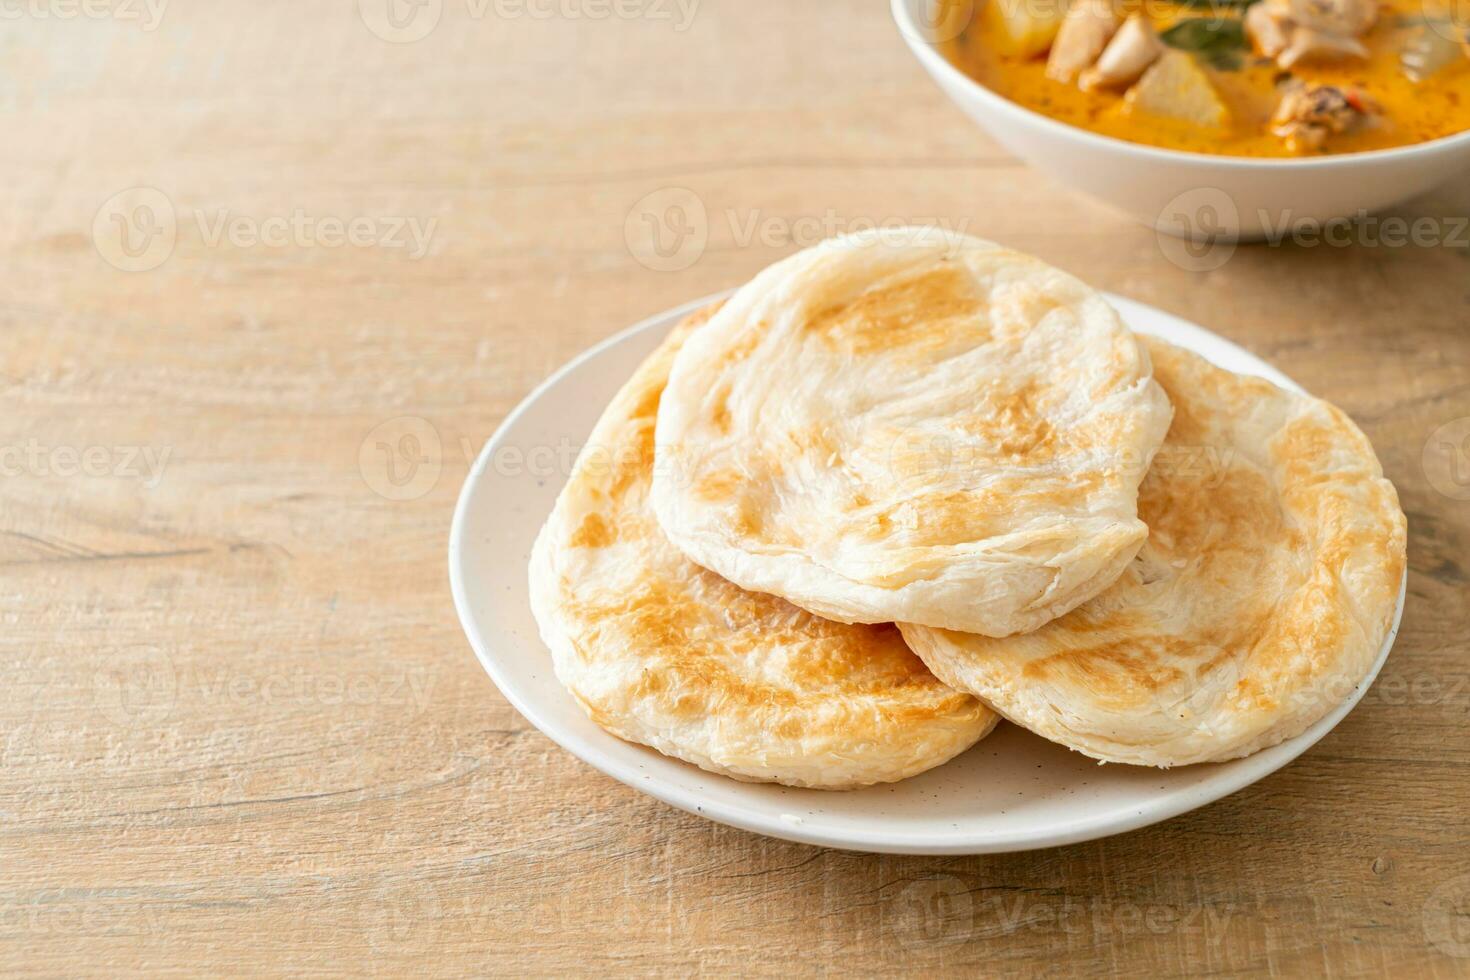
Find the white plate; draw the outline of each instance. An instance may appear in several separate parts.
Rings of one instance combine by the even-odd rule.
[[[1059,845],[1120,833],[1172,817],[1230,794],[1284,766],[1328,733],[1353,707],[1378,673],[1397,633],[1404,592],[1389,636],[1367,680],[1342,705],[1298,737],[1244,759],[1164,771],[1098,763],[1006,723],[960,758],[904,782],[854,791],[829,792],[736,782],[610,736],[594,725],[557,682],[528,605],[526,569],[530,548],[567,476],[572,450],[581,445],[611,397],[679,319],[718,297],[705,298],[650,319],[585,352],[542,384],[507,419],[485,447],[461,491],[450,539],[449,566],[454,599],[466,632],[483,666],[509,701],[542,732],[595,768],[643,792],[690,812],[754,832],[806,843],[865,851],[932,854],[1004,852]],[[1236,372],[1259,375],[1299,391],[1299,386],[1263,361],[1213,333],[1138,303],[1111,295],[1110,300],[1133,329],[1166,338]]]

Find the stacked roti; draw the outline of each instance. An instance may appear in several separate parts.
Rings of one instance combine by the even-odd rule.
[[[1029,634],[997,639],[904,623],[904,635],[930,668],[956,688],[978,694],[1000,713],[1035,732],[1101,760],[1163,767],[1240,757],[1299,734],[1352,693],[1368,673],[1390,629],[1405,566],[1405,519],[1367,439],[1340,410],[1323,401],[1221,369],[1179,347],[1148,338],[1156,376],[1176,408],[1173,425],[1140,490],[1140,513],[1151,532],[1141,551],[1115,584],[1096,598]]]
[[[893,624],[854,626],[823,620],[773,595],[748,592],[687,560],[660,531],[648,501],[654,470],[654,425],[670,367],[687,336],[710,317],[708,310],[682,323],[616,396],[594,430],[534,547],[530,570],[530,599],[559,678],[597,724],[620,737],[737,779],[832,789],[895,781],[941,764],[974,744],[993,728],[998,717],[976,699],[939,682],[912,653]]]
[[[613,734],[735,778],[835,789],[901,779],[942,763],[983,738],[999,716],[1100,760],[1164,767],[1240,757],[1301,733],[1362,684],[1389,633],[1405,565],[1405,520],[1364,435],[1331,404],[1221,369],[1159,339],[1134,336],[1095,290],[1038,260],[965,235],[908,229],[831,240],[770,267],[722,304],[683,323],[638,371],[604,414],[533,550],[531,601],[559,677],[596,723]]]

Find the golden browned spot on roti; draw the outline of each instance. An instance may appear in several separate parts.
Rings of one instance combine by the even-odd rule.
[[[904,532],[904,544],[915,547],[936,544],[952,544],[984,539],[1008,530],[1015,509],[1048,506],[1054,508],[1073,508],[1085,505],[1089,495],[1102,488],[1105,479],[1099,474],[1090,473],[1060,480],[1026,476],[997,479],[985,485],[962,489],[918,492],[874,514],[862,514],[854,522],[854,531],[863,537],[886,538],[898,531]]]
[[[597,513],[591,513],[586,516],[568,541],[570,547],[595,548],[605,547],[617,541],[616,529],[612,526]]]
[[[1265,475],[1241,465],[1216,472],[1212,464],[1201,461],[1199,473],[1186,471],[1182,462],[1168,476],[1151,472],[1140,489],[1139,515],[1162,546],[1176,554],[1218,561],[1228,551],[1257,552],[1263,539],[1276,540],[1284,533],[1278,497]]]
[[[1117,703],[1146,701],[1156,692],[1183,679],[1185,673],[1165,662],[1193,645],[1170,637],[1152,637],[1144,636],[1077,649],[1069,649],[1026,663],[1022,674],[1031,681],[1059,681],[1071,685],[1079,685],[1098,696]]]
[[[734,499],[744,482],[738,472],[731,470],[721,470],[702,474],[698,479],[693,488],[694,495],[701,500],[713,502],[726,502]]]
[[[971,345],[985,340],[986,328],[979,314],[985,307],[968,274],[947,261],[888,278],[847,304],[821,312],[807,326],[839,349],[863,356],[904,347],[931,349],[943,347],[957,336],[964,336]]]
[[[663,390],[663,386],[651,386],[639,392],[639,396],[630,412],[630,417],[635,420],[655,417],[657,414]]]
[[[983,489],[922,492],[888,507],[859,525],[873,535],[887,537],[898,531],[904,532],[905,543],[914,546],[935,543],[961,542],[986,538],[1005,526],[1009,512],[1005,493],[999,490]]]
[[[824,463],[838,451],[828,424],[818,424],[790,433],[788,437],[796,453],[809,455],[819,463]]]
[[[1305,416],[1294,420],[1271,442],[1271,455],[1274,462],[1286,472],[1288,485],[1301,486],[1330,481],[1340,484],[1364,482],[1369,478],[1369,472],[1359,468],[1331,468],[1331,460],[1344,450],[1350,430],[1345,420],[1340,421],[1329,415],[1325,417]]]
[[[624,443],[613,449],[612,471],[608,494],[615,499],[625,495],[632,487],[644,484],[650,480],[655,459],[655,430],[653,419],[649,416],[628,435]]]
[[[700,500],[727,505],[729,509],[727,516],[731,533],[754,538],[763,538],[766,532],[764,517],[753,501],[740,493],[746,483],[736,471],[724,470],[703,474],[696,481],[692,489],[693,494]]]
[[[725,351],[720,356],[721,363],[733,366],[743,361],[751,355],[759,345],[769,328],[769,324],[762,321],[751,327],[747,327]]]
[[[743,498],[732,517],[732,526],[735,534],[754,539],[760,539],[765,537],[765,522],[762,514],[756,510],[749,500]]]
[[[1018,389],[990,389],[974,414],[958,418],[955,423],[965,432],[983,439],[995,453],[1014,459],[1023,459],[1039,452],[1052,452],[1056,447],[1058,433],[1046,415],[1046,397],[1035,380],[1029,380]]]
[[[1155,369],[1154,380],[1163,388],[1173,407],[1173,419],[1164,444],[1200,445],[1210,433],[1209,426],[1198,415],[1192,392],[1181,390],[1180,385],[1187,382],[1185,376],[1186,368],[1179,349],[1144,336]]]
[[[675,716],[703,712],[712,699],[747,708],[793,710],[789,724],[821,725],[820,719],[810,715],[819,691],[836,688],[846,697],[870,695],[884,700],[890,722],[921,721],[969,707],[982,712],[979,703],[960,693],[935,691],[934,678],[892,625],[848,626],[821,619],[773,596],[745,592],[711,572],[690,564],[683,580],[657,579],[615,603],[577,604],[576,618],[636,643],[645,661],[633,694],[653,697]],[[743,655],[758,651],[773,657],[786,650],[793,652],[775,684],[753,685],[736,675],[728,664]],[[924,699],[906,701],[901,696],[910,688],[927,693]],[[680,692],[698,689],[699,698],[685,699]],[[578,646],[596,650],[598,644],[586,641]]]
[[[716,395],[711,414],[711,420],[717,431],[723,435],[728,435],[731,429],[731,418],[728,403],[728,390],[723,390]]]
[[[1260,711],[1272,711],[1276,709],[1277,703],[1276,699],[1269,697],[1260,678],[1247,674],[1238,681],[1232,693],[1233,700],[1244,709],[1252,709]]]
[[[1245,677],[1236,687],[1235,696],[1243,702],[1260,701],[1273,689],[1298,689],[1323,668],[1348,639],[1348,620],[1341,613],[1345,598],[1342,594],[1342,585],[1330,568],[1317,564],[1307,578],[1274,605],[1270,615],[1263,618],[1259,635],[1249,647]],[[1328,692],[1335,697],[1345,692]]]

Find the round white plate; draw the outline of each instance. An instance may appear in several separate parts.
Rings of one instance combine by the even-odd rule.
[[[594,725],[557,681],[528,604],[526,566],[534,539],[568,474],[571,459],[613,395],[679,319],[719,297],[708,297],[650,319],[585,352],[542,384],[505,421],[478,457],[459,498],[450,539],[449,564],[454,599],[466,632],[483,666],[509,701],[541,731],[594,768],[674,806],[746,830],[805,843],[865,851],[931,854],[1003,852],[1067,844],[1131,830],[1183,813],[1234,792],[1289,763],[1329,732],[1353,707],[1378,673],[1394,640],[1403,606],[1402,590],[1392,630],[1369,676],[1343,704],[1300,736],[1244,759],[1165,771],[1096,762],[1007,723],[962,756],[929,772],[899,783],[840,793],[736,782],[610,736]],[[1108,297],[1132,329],[1168,339],[1236,372],[1258,375],[1299,391],[1294,382],[1253,355],[1207,330],[1133,301]]]

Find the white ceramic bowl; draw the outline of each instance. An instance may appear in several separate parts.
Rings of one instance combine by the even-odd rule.
[[[1268,237],[1274,230],[1301,222],[1321,223],[1385,209],[1427,191],[1470,168],[1470,131],[1404,148],[1299,159],[1260,159],[1190,153],[1131,143],[1064,124],[1016,104],[974,81],[948,61],[939,48],[987,0],[966,0],[964,15],[934,27],[933,0],[891,0],[893,15],[906,42],[925,69],[956,104],[1011,152],[1044,173],[1082,190],[1164,232],[1196,240],[1215,237],[1249,240]]]

